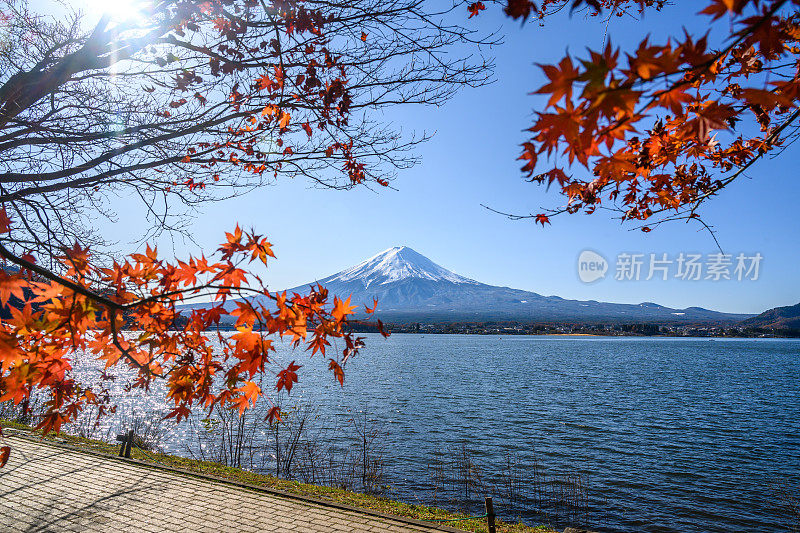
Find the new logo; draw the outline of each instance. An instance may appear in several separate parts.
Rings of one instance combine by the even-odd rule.
[[[604,278],[608,269],[608,262],[604,257],[596,252],[589,250],[583,250],[578,257],[578,275],[580,280],[585,283],[591,283],[600,279]]]

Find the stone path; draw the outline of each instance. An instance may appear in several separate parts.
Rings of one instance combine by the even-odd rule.
[[[255,490],[207,478],[195,477],[133,461],[98,455],[23,437],[12,436],[5,439],[12,447],[12,455],[7,465],[0,470],[0,531],[162,532],[167,531],[212,532],[261,532],[284,531],[316,533],[333,531],[363,533],[457,531],[451,528],[430,526],[420,522],[323,503],[315,500],[283,496],[263,490]]]

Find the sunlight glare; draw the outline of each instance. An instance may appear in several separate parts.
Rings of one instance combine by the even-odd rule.
[[[146,17],[146,9],[147,4],[141,0],[81,0],[85,10],[88,15],[94,18],[104,15],[108,15],[112,21],[119,23],[124,22],[143,22]]]

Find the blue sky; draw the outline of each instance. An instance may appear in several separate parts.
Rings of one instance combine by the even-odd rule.
[[[497,57],[496,83],[486,87],[465,90],[442,108],[405,108],[384,115],[407,131],[436,131],[434,139],[418,149],[423,163],[402,173],[392,185],[399,190],[358,190],[345,192],[315,189],[301,180],[281,182],[237,199],[207,206],[191,227],[199,244],[210,248],[223,239],[223,231],[239,223],[269,236],[278,257],[265,276],[273,289],[290,287],[324,277],[391,246],[408,245],[446,268],[479,281],[569,298],[631,303],[650,301],[673,307],[698,306],[732,312],[757,313],[771,307],[800,302],[796,208],[798,189],[798,147],[789,148],[779,159],[762,161],[702,210],[703,218],[714,227],[725,253],[763,254],[759,281],[614,281],[613,263],[618,253],[716,253],[714,241],[696,225],[668,224],[648,234],[630,230],[607,214],[560,216],[546,229],[525,221],[510,221],[479,206],[483,203],[504,211],[526,213],[560,205],[564,200],[554,191],[524,182],[517,157],[534,109],[543,107],[544,99],[528,94],[543,84],[542,72],[533,63],[557,62],[567,49],[579,55],[585,47],[602,47],[604,28],[593,18],[558,16],[541,29],[536,23],[521,27],[490,8],[474,21],[488,29],[501,28],[506,43],[490,52]],[[643,23],[620,18],[608,27],[612,42],[631,48],[649,31],[655,41],[680,32],[683,25],[703,32],[708,19],[694,16],[698,3],[682,1],[683,8],[673,6],[660,13],[649,13]],[[586,248],[599,252],[613,262],[607,279],[588,285],[579,281],[576,269],[577,255]],[[108,232],[123,243],[139,236],[135,213],[128,213]],[[313,215],[302,222],[295,222],[294,208],[301,201]],[[176,241],[175,254],[198,253],[197,246]],[[125,213],[126,199],[122,199],[116,209]],[[164,240],[161,252],[173,254]]]

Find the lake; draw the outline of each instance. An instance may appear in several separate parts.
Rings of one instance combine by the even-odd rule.
[[[377,335],[367,335],[367,348],[347,365],[344,389],[339,387],[320,359],[282,347],[281,356],[305,364],[290,400],[315,405],[322,425],[366,412],[373,427],[380,428],[386,489],[393,498],[448,507],[465,505],[478,514],[483,493],[495,494],[495,508],[503,517],[533,523],[573,524],[611,532],[792,531],[798,520],[787,512],[789,499],[798,495],[800,484],[800,341],[775,339],[633,338],[521,336],[395,335],[385,340]],[[184,455],[197,442],[185,427],[167,434],[163,447]],[[474,482],[470,487],[442,481],[442,472],[460,468]],[[140,409],[151,401],[137,393],[125,400],[127,408]]]

